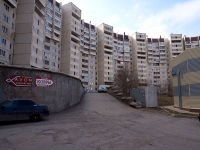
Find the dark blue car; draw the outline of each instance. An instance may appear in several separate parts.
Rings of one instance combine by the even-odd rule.
[[[48,107],[46,106],[37,105],[34,101],[30,100],[7,100],[1,103],[0,104],[0,121],[5,121],[20,120],[24,120],[29,119],[33,121],[39,121],[41,118],[49,115]]]

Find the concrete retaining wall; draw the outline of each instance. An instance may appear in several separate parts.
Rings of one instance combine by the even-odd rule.
[[[69,108],[79,103],[84,92],[84,88],[82,85],[81,81],[78,79],[62,73],[60,73],[48,71],[41,69],[25,68],[21,67],[11,66],[0,65],[0,102],[6,99],[31,99],[35,101],[36,103],[40,104],[44,104],[48,106],[51,113],[52,112],[58,112]],[[53,84],[49,86],[37,86],[36,81],[36,77],[40,77],[45,78],[53,81]],[[32,78],[30,85],[26,85],[28,84],[26,77]],[[24,86],[21,86],[20,82],[24,82]],[[19,85],[14,85],[17,83],[12,83],[17,81]],[[15,75],[15,79],[11,80],[10,81]]]

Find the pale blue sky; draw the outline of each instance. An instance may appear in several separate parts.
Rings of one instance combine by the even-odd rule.
[[[164,37],[168,37],[170,33],[181,33],[187,36],[200,36],[200,0],[138,0],[72,0],[74,1],[66,0],[57,0],[58,2],[62,2],[63,5],[69,3],[67,2],[72,2],[78,7],[82,10],[82,18],[87,22],[91,21],[95,25],[97,26],[103,23],[109,24],[114,27],[114,32],[121,34],[124,32],[129,35],[131,35],[135,32],[147,33],[148,37],[152,37],[155,38],[160,36]]]

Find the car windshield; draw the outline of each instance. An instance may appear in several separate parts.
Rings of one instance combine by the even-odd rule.
[[[2,102],[1,101],[0,106],[6,105],[5,104],[9,102],[10,102],[10,100],[6,100]]]

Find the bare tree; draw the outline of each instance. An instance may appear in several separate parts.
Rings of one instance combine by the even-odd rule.
[[[118,86],[123,92],[125,95],[126,96],[130,95],[129,94],[130,89],[135,88],[139,87],[138,86],[138,78],[133,75],[128,68],[120,68],[122,69],[118,70],[116,74],[115,73],[114,85]]]
[[[168,85],[168,96],[173,97],[173,86],[171,81]]]

